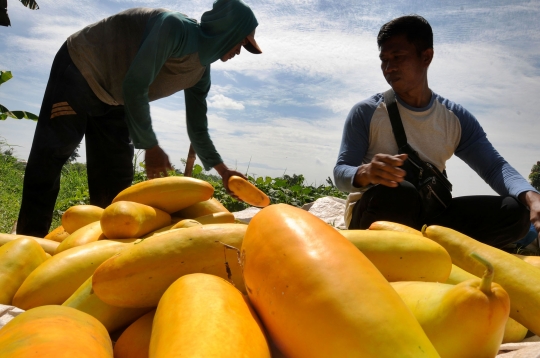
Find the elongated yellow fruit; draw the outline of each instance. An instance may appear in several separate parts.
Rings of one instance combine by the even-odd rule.
[[[100,300],[95,294],[92,289],[92,277],[90,277],[61,305],[71,307],[88,314],[99,320],[105,327],[110,332],[132,323],[151,309],[147,308],[122,308],[109,305]]]
[[[62,252],[45,261],[28,276],[16,293],[12,301],[14,306],[27,310],[34,307],[53,304],[60,305],[68,299],[93,273],[98,266],[107,259],[133,244],[126,244],[105,240],[100,240]]]
[[[43,248],[45,252],[49,254],[54,255],[56,249],[60,243],[52,240],[39,238],[37,237],[23,235],[13,234],[8,234],[0,233],[0,247],[7,243],[20,238],[29,238],[34,240]]]
[[[70,235],[70,233],[66,231],[62,225],[60,225],[44,237],[44,239],[53,240],[51,241],[61,242]]]
[[[502,343],[520,342],[524,339],[528,331],[527,328],[522,325],[510,317],[509,317],[505,327]],[[479,277],[471,274],[457,266],[452,263],[452,269],[449,279],[444,283],[448,284],[455,285],[473,279],[479,280]]]
[[[210,198],[209,200],[203,201],[198,202],[171,215],[176,216],[182,217],[188,219],[192,219],[203,216],[211,214],[224,212],[225,213],[230,212],[215,198]]]
[[[113,203],[120,201],[131,201],[151,206],[164,211],[170,214],[188,207],[196,203],[210,199],[213,195],[214,189],[210,183],[201,180],[189,177],[167,177],[154,179],[138,183],[124,190],[117,195],[113,201]]]
[[[104,209],[100,207],[92,205],[76,205],[67,209],[62,216],[62,225],[67,232],[72,233],[81,228],[89,224],[100,220],[102,214]]]
[[[240,291],[222,278],[212,275],[196,273],[181,277],[168,288],[161,299],[157,308],[153,323],[149,354],[149,358],[165,358],[177,356],[180,351],[184,357],[233,357],[256,358],[271,358],[270,350],[259,321]]]
[[[476,252],[490,262],[494,266],[496,273],[494,280],[504,288],[510,296],[511,306],[510,316],[536,334],[540,334],[540,270],[533,266],[508,253],[473,239],[457,231],[441,226],[433,225],[423,229],[423,235],[442,245],[449,253],[454,264],[479,277],[483,271],[483,266],[469,256],[471,252]]]
[[[147,205],[126,201],[117,201],[106,208],[100,220],[101,225],[101,229],[106,237],[112,239],[123,239],[140,237],[146,234],[170,224],[171,218],[169,214],[159,209]]]
[[[101,264],[94,274],[93,279],[93,289],[100,299],[113,306],[126,307],[155,307],[165,291],[175,280],[184,275],[192,273],[208,273],[225,278],[233,282],[241,290],[245,292],[241,268],[238,262],[237,252],[233,248],[240,248],[246,229],[246,225],[238,224],[213,224],[174,230],[168,233],[161,234],[145,239]]]
[[[114,358],[149,358],[149,350],[153,321],[156,311],[154,308],[153,310],[144,315],[131,324],[129,327],[125,329],[116,342],[114,346]]]
[[[66,358],[113,358],[112,344],[108,333],[101,323],[89,315],[69,307],[51,305],[34,308],[19,315],[5,325],[0,331],[0,358],[30,358],[43,357]]]
[[[452,263],[452,267],[450,275],[446,281],[440,281],[438,282],[443,282],[449,284],[455,285],[468,280],[473,279],[478,279],[480,278],[468,272],[453,264]]]
[[[259,207],[265,207],[269,205],[270,201],[269,197],[255,186],[248,181],[238,176],[230,176],[228,182],[229,190],[237,197],[241,200],[251,205]]]
[[[435,357],[439,356],[413,315],[384,277],[365,255],[328,224],[306,211],[284,204],[275,204],[263,209],[250,221],[242,247],[242,254],[246,288],[251,302],[276,345],[285,356],[318,358],[339,357]]]
[[[510,309],[510,300],[505,290],[498,284],[492,283],[493,271],[490,265],[482,279],[473,279],[454,285],[432,282],[393,282],[392,286],[411,310],[441,357],[478,358],[487,358],[496,356],[503,338],[504,332]]]
[[[235,222],[235,218],[233,214],[229,212],[228,213],[222,212],[220,213],[209,214],[207,215],[195,218],[194,220],[198,222],[203,225],[214,224],[230,223],[234,223]]]
[[[418,281],[443,282],[447,280],[451,272],[452,264],[450,256],[442,246],[422,236],[404,232],[381,230],[342,230],[337,231],[351,242],[372,262],[388,281]]]
[[[28,238],[19,238],[8,243],[0,247],[0,304],[11,305],[13,297],[19,288],[30,273],[47,259],[46,253],[35,240]]]
[[[201,226],[202,224],[195,220],[191,219],[185,219],[178,222],[171,227],[171,229],[186,228],[196,226]]]
[[[523,341],[526,336],[528,332],[527,328],[515,320],[509,317],[505,327],[502,343],[515,343]]]
[[[76,230],[64,240],[60,244],[55,251],[55,255],[61,252],[74,247],[83,245],[92,242],[100,240],[106,239],[102,231],[100,221],[95,221]]]
[[[528,255],[519,255],[515,254],[513,255],[528,263],[535,267],[540,268],[540,256]]]
[[[393,222],[385,221],[377,221],[372,223],[368,229],[369,230],[385,230],[402,232],[419,235],[422,236],[422,233],[420,231],[408,226],[401,224]]]

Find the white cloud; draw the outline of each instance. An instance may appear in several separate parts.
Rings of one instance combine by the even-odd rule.
[[[208,101],[208,107],[220,109],[244,110],[245,108],[243,104],[221,94],[217,94],[208,98],[207,103]]]
[[[517,1],[498,6],[487,0],[467,1],[461,4],[434,2],[427,9],[424,3],[401,1],[394,2],[345,0],[338,2],[322,2],[314,0],[274,1],[249,0],[259,22],[256,37],[264,53],[256,56],[244,51],[232,61],[212,64],[213,82],[208,102],[209,129],[216,146],[228,165],[244,170],[260,175],[304,174],[309,183],[321,183],[331,174],[339,147],[344,119],[353,104],[388,87],[380,72],[375,38],[380,26],[391,18],[407,13],[420,13],[431,21],[435,34],[435,58],[430,71],[430,85],[439,94],[463,105],[477,117],[497,150],[526,177],[540,150],[535,94],[540,90],[540,25],[537,20],[540,7],[539,2]],[[172,0],[115,0],[111,2],[76,2],[72,0],[41,0],[39,11],[30,11],[17,2],[9,2],[9,12],[13,26],[0,31],[0,48],[7,50],[0,57],[0,68],[13,70],[15,78],[1,87],[0,102],[9,108],[26,109],[38,112],[54,55],[67,36],[93,22],[129,7],[140,6],[164,7],[177,10],[197,19],[211,7],[212,0],[187,0],[181,4]],[[183,94],[178,94],[152,103],[151,110],[158,139],[176,165],[186,156],[189,143],[186,132]],[[448,170],[457,195],[492,192],[480,178],[458,159],[448,161]],[[19,154],[23,158],[31,143],[33,124],[9,120],[0,122],[0,135],[21,146]]]

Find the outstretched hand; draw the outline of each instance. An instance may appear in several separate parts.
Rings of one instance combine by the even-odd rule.
[[[223,185],[227,193],[232,196],[236,199],[240,201],[242,200],[240,199],[231,192],[228,186],[228,182],[230,177],[233,176],[238,176],[243,178],[247,180],[247,179],[244,174],[241,173],[237,171],[229,169],[224,163],[221,163],[213,167],[219,173],[222,178]]]
[[[373,158],[370,163],[361,165],[358,169],[354,179],[354,184],[359,187],[363,187],[372,184],[379,184],[391,187],[397,187],[399,182],[403,181],[406,174],[404,170],[398,167],[403,165],[408,156],[405,154],[394,155],[382,154],[376,154]]]
[[[151,179],[168,176],[167,171],[169,170],[173,170],[172,166],[167,155],[159,146],[158,144],[153,147],[145,150],[145,166],[146,172],[148,179]]]

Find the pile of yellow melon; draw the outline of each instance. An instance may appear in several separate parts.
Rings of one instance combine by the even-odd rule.
[[[17,235],[0,234],[0,303],[27,310],[0,329],[0,358],[53,357],[202,357],[326,357],[495,357],[501,342],[520,342],[529,331],[540,334],[540,269],[520,258],[476,241],[456,231],[438,226],[425,227],[422,232],[395,223],[376,222],[367,230],[337,230],[306,211],[283,204],[269,205],[256,214],[249,224],[235,223],[233,215],[212,197],[213,189],[208,183],[193,178],[169,177],[137,184],[120,193],[109,207],[75,206],[65,212],[61,226],[42,239]]]

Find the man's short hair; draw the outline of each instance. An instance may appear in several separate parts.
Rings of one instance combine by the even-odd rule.
[[[419,55],[425,50],[430,48],[433,49],[433,34],[431,26],[426,19],[418,15],[408,15],[393,19],[382,26],[377,37],[377,42],[379,49],[389,38],[399,35],[406,35],[407,40],[415,46]]]

